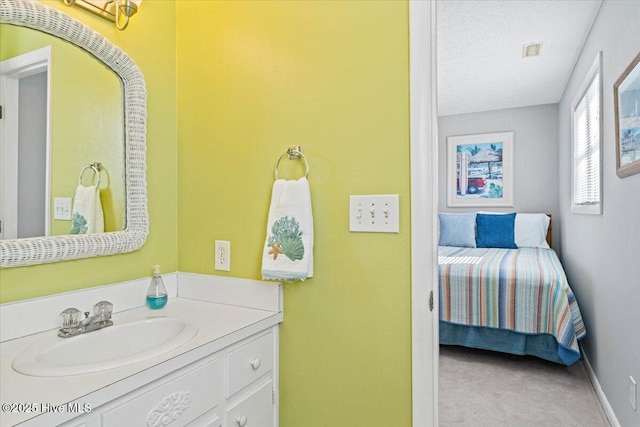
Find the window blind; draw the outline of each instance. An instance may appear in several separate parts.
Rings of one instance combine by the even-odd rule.
[[[598,71],[593,77],[584,94],[576,106],[574,112],[574,121],[573,125],[574,145],[574,205],[583,206],[592,206],[600,204],[600,97],[600,80]]]

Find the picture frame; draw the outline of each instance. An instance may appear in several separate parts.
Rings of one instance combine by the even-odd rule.
[[[640,173],[640,52],[614,84],[614,106],[616,141],[616,173],[618,177],[623,178]]]
[[[514,131],[508,131],[500,132],[453,136],[447,137],[447,207],[514,207]],[[461,174],[468,179],[459,180]]]

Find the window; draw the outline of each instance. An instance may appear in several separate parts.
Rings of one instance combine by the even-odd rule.
[[[602,125],[601,118],[602,102],[601,53],[599,53],[590,69],[572,105],[572,212],[583,214],[601,214],[601,190],[602,186],[601,170]]]

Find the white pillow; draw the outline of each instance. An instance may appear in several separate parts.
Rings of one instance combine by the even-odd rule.
[[[529,214],[517,213],[515,219],[515,227],[514,231],[515,237],[515,242],[518,247],[528,247],[549,249],[550,248],[546,240],[547,232],[550,222],[550,218],[545,214]]]

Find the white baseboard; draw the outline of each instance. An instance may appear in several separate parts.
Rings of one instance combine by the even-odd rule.
[[[621,427],[621,426],[604,392],[601,387],[596,375],[586,354],[581,345],[581,349],[585,368],[599,400],[607,417],[608,420],[612,427]]]

